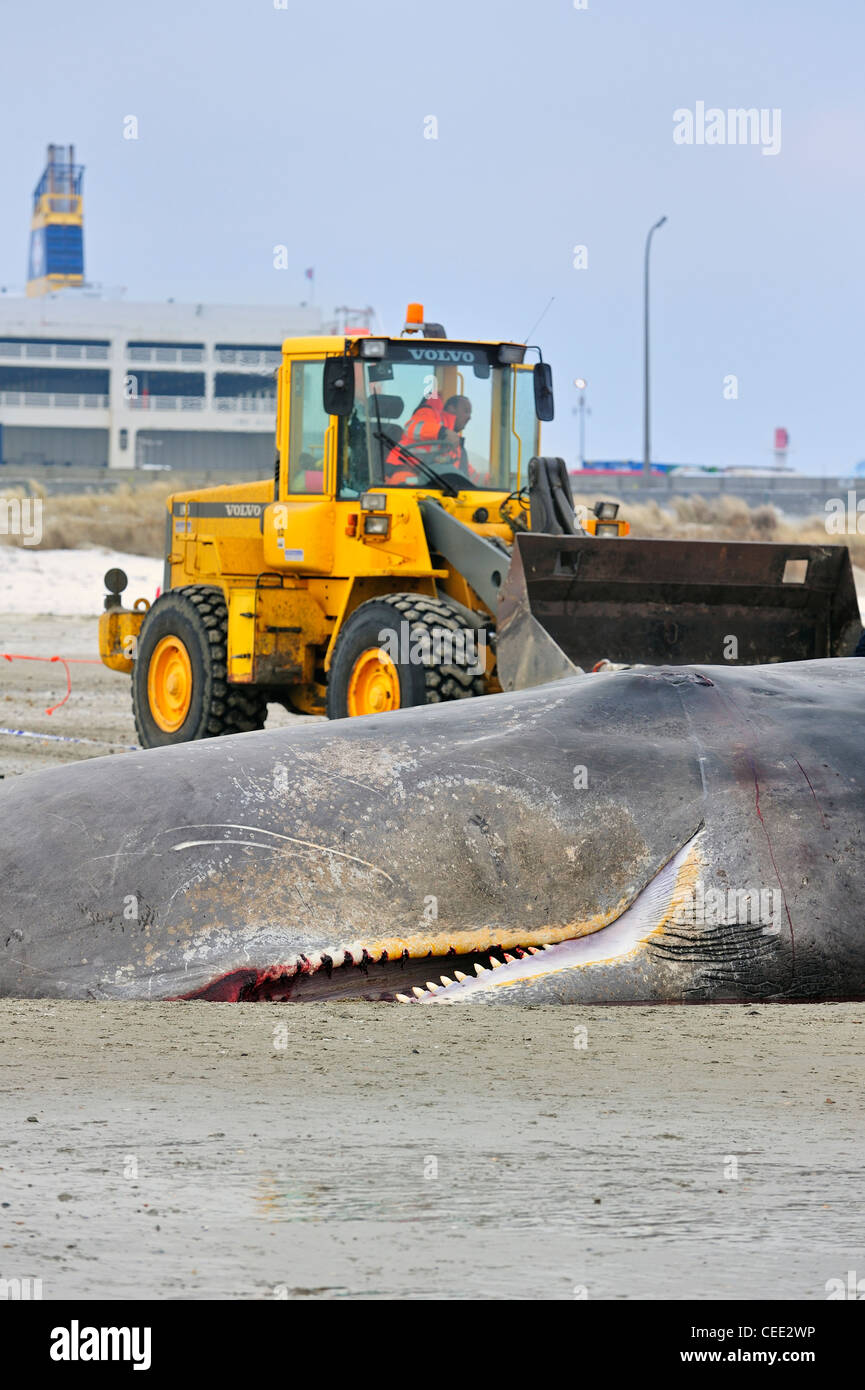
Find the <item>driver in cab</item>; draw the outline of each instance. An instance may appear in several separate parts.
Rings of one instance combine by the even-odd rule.
[[[424,397],[407,422],[398,446],[391,450],[386,459],[387,481],[392,484],[403,483],[417,478],[417,470],[413,469],[410,458],[402,450],[409,450],[427,463],[471,476],[466,448],[462,433],[471,419],[472,406],[468,396],[454,395],[443,401],[441,396],[436,393]]]

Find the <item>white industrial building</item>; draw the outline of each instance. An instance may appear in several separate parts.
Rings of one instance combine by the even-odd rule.
[[[275,391],[274,369],[279,365],[281,344],[285,337],[333,332],[337,326],[312,306],[226,306],[173,303],[132,303],[68,289],[34,298],[0,296],[0,463],[22,471],[47,465],[125,469],[148,467],[271,472],[274,449]]]

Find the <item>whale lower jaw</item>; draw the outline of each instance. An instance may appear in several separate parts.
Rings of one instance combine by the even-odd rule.
[[[536,940],[520,939],[519,929],[456,934],[451,942],[441,933],[425,938],[422,934],[346,946],[299,956],[287,964],[235,969],[178,999],[231,1002],[323,1002],[345,1000],[385,1002],[459,1003],[476,1001],[494,991],[506,991],[551,974],[626,960],[668,924],[692,887],[699,867],[699,829],[661,868],[635,898],[607,920],[596,919],[546,931]]]

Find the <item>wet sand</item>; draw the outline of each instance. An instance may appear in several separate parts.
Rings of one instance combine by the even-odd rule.
[[[44,1298],[575,1298],[583,1288],[590,1299],[825,1298],[825,1281],[865,1267],[865,1216],[862,1205],[864,1005],[538,1009],[348,1005],[173,1005],[18,1002],[0,1000],[0,1276],[42,1278]]]
[[[0,732],[0,777],[9,777],[90,757],[116,756],[137,742],[132,712],[130,676],[108,670],[98,659],[98,617],[39,615],[35,616],[0,614],[0,652],[42,657],[60,656],[73,659],[70,668],[72,688],[69,698],[49,715],[45,711],[63,701],[67,686],[65,669],[59,662],[0,659],[0,730],[24,731],[26,735]],[[268,728],[309,721],[306,717],[293,716],[278,705],[268,707]]]

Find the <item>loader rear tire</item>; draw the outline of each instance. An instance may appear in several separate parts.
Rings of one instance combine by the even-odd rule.
[[[454,643],[446,662],[434,664],[437,645],[434,632],[464,634],[466,628],[458,612],[445,601],[409,591],[371,600],[359,606],[344,625],[336,643],[327,682],[327,716],[336,719],[484,695],[485,676],[475,671],[465,644]],[[412,649],[428,652],[429,660],[410,660]],[[393,633],[395,645],[382,650],[384,632]]]
[[[132,701],[136,730],[141,747],[152,748],[263,728],[268,710],[264,698],[254,687],[231,685],[227,679],[227,609],[222,590],[208,586],[192,586],[165,592],[151,606],[141,627],[132,675]]]

